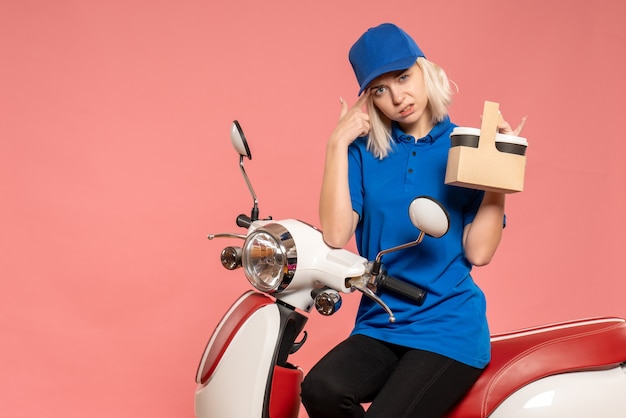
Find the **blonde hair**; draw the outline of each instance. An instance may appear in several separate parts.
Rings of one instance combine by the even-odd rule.
[[[452,101],[452,91],[450,83],[444,70],[436,64],[427,60],[422,57],[418,57],[417,63],[421,70],[424,78],[425,89],[428,102],[427,106],[431,115],[431,122],[435,124],[443,120],[448,115],[448,107]],[[367,148],[375,157],[381,160],[386,157],[391,149],[391,121],[383,115],[373,102],[373,95],[368,98],[368,106],[370,117],[370,132],[368,137]]]

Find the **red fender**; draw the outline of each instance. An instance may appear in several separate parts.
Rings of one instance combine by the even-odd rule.
[[[270,418],[298,418],[300,403],[300,389],[304,374],[302,370],[298,368],[287,368],[275,366],[273,375],[269,409],[270,409]]]

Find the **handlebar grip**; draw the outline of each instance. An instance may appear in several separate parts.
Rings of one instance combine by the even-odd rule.
[[[252,219],[246,215],[242,214],[241,214],[236,218],[236,222],[237,226],[247,228],[252,224]]]
[[[382,275],[377,286],[382,289],[388,289],[393,291],[404,296],[412,299],[416,302],[418,306],[422,305],[427,295],[426,291],[416,286],[395,278],[386,275]]]

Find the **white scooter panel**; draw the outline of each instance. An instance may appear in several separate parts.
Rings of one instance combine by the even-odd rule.
[[[269,376],[274,365],[274,354],[280,326],[280,315],[277,307],[269,298],[250,291],[239,299],[229,312],[222,320],[211,339],[206,349],[197,374],[198,386],[195,397],[195,414],[202,417],[261,418]],[[261,303],[251,302],[249,298],[259,299]],[[261,298],[266,299],[270,302],[266,305]]]

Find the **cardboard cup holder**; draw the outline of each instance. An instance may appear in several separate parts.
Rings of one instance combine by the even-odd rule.
[[[497,133],[497,127],[502,118],[499,111],[499,103],[485,101],[481,128],[456,127],[450,135],[451,143],[448,158],[445,180],[446,184],[488,191],[493,191],[503,193],[511,193],[523,191],[527,147],[528,143],[525,138]]]

